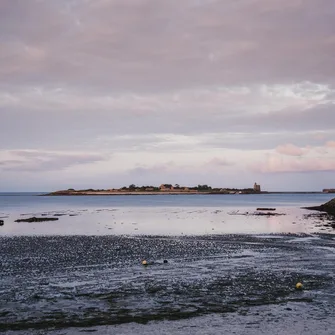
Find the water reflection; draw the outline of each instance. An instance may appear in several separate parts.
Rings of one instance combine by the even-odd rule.
[[[192,235],[215,234],[257,234],[280,233],[310,233],[319,231],[328,232],[334,232],[327,219],[323,219],[322,224],[315,225],[315,218],[308,216],[308,211],[298,208],[286,207],[278,208],[276,212],[284,215],[276,216],[255,216],[253,208],[221,208],[217,209],[210,207],[205,208],[193,207],[182,208],[178,207],[123,207],[121,208],[104,208],[84,210],[72,210],[44,212],[29,212],[24,215],[10,214],[0,232],[1,235],[120,235]],[[38,216],[59,217],[58,221],[52,222],[30,223],[15,223],[16,218]]]

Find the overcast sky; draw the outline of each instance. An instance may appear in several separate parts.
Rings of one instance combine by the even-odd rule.
[[[0,191],[42,191],[72,188],[112,188],[134,183],[138,185],[169,183],[185,185],[206,184],[222,187],[252,187],[255,181],[260,183],[263,190],[317,190],[335,185],[335,0],[0,0]]]

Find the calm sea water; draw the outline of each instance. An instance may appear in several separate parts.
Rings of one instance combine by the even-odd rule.
[[[320,231],[331,232],[331,228],[322,226],[319,221],[319,228],[315,221],[305,220],[306,210],[302,210],[301,207],[321,204],[331,199],[333,195],[327,194],[271,194],[249,195],[154,195],[120,196],[41,196],[37,193],[1,193],[0,198],[0,218],[5,220],[5,224],[0,230],[0,235],[139,235],[188,235],[246,233],[248,234],[265,233],[308,233]],[[53,222],[31,223],[18,223],[14,221],[31,216],[57,216],[60,220]],[[281,216],[259,217],[244,214],[253,212],[259,207],[274,207]]]
[[[58,197],[52,196],[50,197],[38,196],[42,193],[0,193],[0,212],[35,211],[93,208],[139,207],[256,207],[268,206],[275,207],[300,207],[314,204],[317,205],[332,199],[335,195],[327,194],[271,194],[249,195],[165,195],[111,196],[62,196]]]

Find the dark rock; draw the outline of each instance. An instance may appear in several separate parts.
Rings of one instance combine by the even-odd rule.
[[[227,213],[230,215],[236,215],[253,216],[268,216],[266,217],[273,216],[281,216],[286,215],[285,213],[281,213],[265,212],[256,212],[252,213],[246,212],[244,213],[234,212],[232,213]]]
[[[3,226],[4,224],[4,220],[0,220],[0,226]]]
[[[275,208],[258,208],[255,210],[260,211],[274,211],[277,209]]]
[[[49,285],[49,282],[45,280],[41,280],[40,285],[46,286],[44,285]]]
[[[44,217],[40,218],[34,217],[30,217],[32,218],[24,219],[19,219],[14,221],[17,222],[37,222],[52,221],[56,221],[60,219],[54,217],[52,218]]]
[[[304,208],[304,209],[320,211],[325,212],[329,214],[335,215],[335,198],[326,203],[319,206],[305,207]]]
[[[284,213],[279,213],[265,212],[261,212],[259,213],[255,213],[252,215],[259,216],[278,216],[287,215]]]

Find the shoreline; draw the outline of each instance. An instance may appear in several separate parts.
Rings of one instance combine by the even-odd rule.
[[[119,191],[111,192],[107,191],[87,192],[68,192],[58,191],[56,192],[45,194],[40,195],[43,196],[100,196],[106,196],[106,195],[110,196],[131,195],[184,195],[205,194],[209,194],[211,193],[203,192],[202,193],[196,192],[140,192],[142,191],[136,192],[123,192]]]

